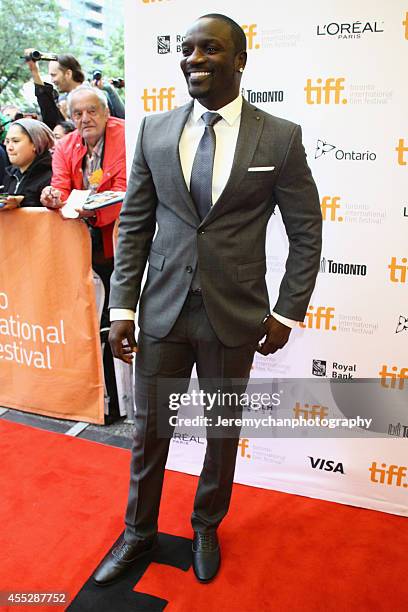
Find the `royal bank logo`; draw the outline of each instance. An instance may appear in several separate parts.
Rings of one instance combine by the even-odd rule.
[[[304,323],[300,323],[300,327],[310,329],[329,331],[336,331],[337,326],[332,323],[335,321],[335,310],[333,307],[319,306],[315,308],[313,305],[310,305],[306,314]]]
[[[326,377],[327,371],[327,360],[313,359],[312,364],[312,374],[313,376],[322,377]]]
[[[405,17],[405,18],[402,23],[402,24],[404,27],[404,35],[406,40],[408,40],[408,12],[406,12]]]
[[[389,465],[388,468],[386,463],[381,463],[381,466],[374,460],[369,468],[371,482],[384,485],[394,486],[408,488],[408,483],[406,478],[408,468],[407,466]]]
[[[403,138],[400,138],[397,146],[395,149],[397,153],[397,161],[398,165],[402,166],[406,166],[408,163],[407,161],[408,157],[408,147]]]
[[[407,257],[402,257],[401,259],[397,259],[397,257],[392,257],[389,265],[387,266],[390,271],[389,275],[390,277],[390,281],[394,283],[401,283],[403,284],[407,282],[408,276],[408,264],[407,266],[408,261]]]
[[[167,54],[171,52],[171,39],[170,35],[161,35],[157,36],[157,50],[158,54]]]
[[[314,105],[347,104],[347,98],[342,95],[345,90],[345,78],[342,77],[336,78],[331,77],[324,80],[321,78],[317,78],[314,82],[311,78],[307,79],[304,89],[306,93],[306,103],[309,105]]]
[[[398,437],[403,437],[408,438],[408,425],[403,425],[399,422],[396,424],[389,424],[388,429],[388,435]]]
[[[322,458],[313,458],[312,456],[308,456],[311,464],[312,469],[316,469],[333,472],[338,472],[342,474],[345,474],[343,463],[335,460],[330,460]]]
[[[241,26],[244,32],[247,39],[247,46],[248,50],[259,49],[261,45],[257,41],[257,35],[258,37],[257,28],[257,24],[245,24]]]
[[[408,317],[406,317],[402,315],[400,315],[398,321],[395,333],[397,334],[408,330]]]
[[[359,21],[347,22],[343,23],[333,22],[327,24],[317,25],[316,30],[317,36],[324,36],[333,37],[337,39],[359,39],[368,34],[379,34],[384,32],[384,21],[367,21],[363,22]]]
[[[341,209],[340,196],[323,196],[321,203],[321,209],[323,221],[338,222],[342,222],[344,217],[338,214]]]
[[[269,90],[263,91],[247,89],[242,88],[241,91],[242,95],[252,104],[267,103],[272,103],[283,102],[284,98],[284,90]]]
[[[347,151],[332,144],[326,142],[318,138],[315,153],[315,159],[319,159],[326,156],[328,154],[333,153],[333,155],[329,155],[329,157],[333,157],[339,161],[375,161],[377,157],[376,153],[368,150],[364,151]]]
[[[347,380],[355,378],[357,371],[357,363],[343,363],[334,361],[336,362],[332,362],[330,370],[330,377],[334,379],[345,379]],[[315,358],[312,362],[312,375],[319,377],[325,377],[329,375],[329,368],[326,360],[315,360]]]
[[[175,108],[174,102],[175,100],[175,87],[163,87],[159,89],[155,88],[149,89],[145,88],[141,97],[143,103],[144,111],[147,112],[168,111]]]
[[[324,274],[326,273],[329,274],[353,276],[366,276],[367,272],[367,266],[364,264],[347,263],[339,262],[323,257],[320,263],[320,272]]]
[[[408,368],[406,367],[393,366],[391,367],[386,364],[383,364],[379,373],[381,386],[388,389],[393,389],[404,390],[405,386],[405,382],[408,378]]]

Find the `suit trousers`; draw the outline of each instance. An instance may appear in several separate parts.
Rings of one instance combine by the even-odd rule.
[[[164,338],[155,338],[140,331],[136,358],[135,393],[136,401],[135,428],[133,442],[129,494],[126,516],[125,540],[131,544],[155,534],[158,529],[158,516],[165,468],[172,430],[170,426],[167,437],[159,437],[157,430],[159,410],[168,409],[169,393],[183,393],[188,390],[192,369],[195,363],[201,389],[207,392],[226,391],[245,392],[258,339],[252,343],[237,347],[227,347],[219,341],[207,316],[201,295],[189,294],[181,312],[170,333]],[[240,428],[236,427],[224,438],[209,436],[207,430],[207,444],[204,462],[196,493],[191,521],[194,530],[203,532],[215,530],[228,511],[231,496]],[[210,415],[216,420],[218,415],[225,416],[225,407],[215,403]],[[165,379],[165,407],[162,396],[158,390]]]

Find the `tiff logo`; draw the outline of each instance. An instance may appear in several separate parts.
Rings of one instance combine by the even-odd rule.
[[[407,274],[408,268],[407,261],[408,261],[406,257],[401,258],[401,263],[397,263],[397,258],[392,256],[391,262],[388,268],[390,271],[390,278],[391,282],[398,283],[405,283],[407,280]]]
[[[249,449],[249,439],[243,438],[242,437],[239,441],[238,445],[240,449],[240,456],[244,458],[251,459],[251,454],[247,453],[247,449]]]
[[[395,149],[398,153],[397,157],[397,161],[399,165],[404,166],[408,165],[406,160],[405,162],[405,155],[408,151],[408,146],[405,145],[405,142],[403,138],[399,138],[398,145]]]
[[[399,369],[397,366],[393,366],[390,371],[386,364],[383,364],[379,374],[381,378],[381,387],[395,389],[398,378],[398,390],[404,390],[405,382],[408,378],[408,368],[404,367]]]
[[[407,488],[408,484],[407,482],[403,482],[403,478],[407,476],[407,466],[390,465],[387,470],[387,464],[383,463],[382,462],[381,467],[377,467],[377,462],[373,461],[371,467],[369,467],[370,477],[371,481],[375,483],[390,485]]]
[[[251,24],[249,25],[242,25],[242,28],[244,32],[247,39],[248,48],[249,50],[254,49],[259,49],[260,45],[259,44],[254,42],[255,38],[257,37],[256,24]]]
[[[318,306],[316,311],[312,305],[308,307],[308,311],[305,317],[305,323],[300,323],[301,328],[330,330],[334,331],[338,328],[334,325],[332,327],[330,322],[334,320],[334,315],[335,309],[331,307]]]
[[[306,85],[304,89],[306,93],[306,103],[310,105],[331,104],[331,103],[338,104],[347,104],[347,99],[340,96],[341,92],[345,90],[344,86],[345,78],[327,78],[323,86],[323,80],[319,77],[316,81],[317,85],[312,85],[312,79],[307,79]]]
[[[339,203],[340,197],[338,196],[323,196],[321,204],[321,208],[323,221],[332,221],[343,222],[343,216],[337,216],[337,212],[341,207]]]
[[[307,402],[302,407],[299,401],[297,401],[293,410],[294,416],[299,419],[299,418],[315,420],[321,420],[325,419],[328,415],[328,408],[324,406],[316,404],[310,406]]]
[[[154,112],[158,111],[171,110],[176,107],[172,103],[175,99],[175,87],[161,87],[158,94],[156,88],[152,88],[149,95],[149,90],[145,88],[143,91],[143,96],[140,98],[143,100],[144,112]]]
[[[408,40],[408,11],[405,16],[405,19],[402,23],[403,27],[404,25],[405,35],[405,39]]]

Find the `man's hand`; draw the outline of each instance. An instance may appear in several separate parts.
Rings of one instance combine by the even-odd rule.
[[[280,322],[271,315],[265,322],[266,338],[263,342],[258,344],[258,352],[264,355],[271,354],[282,348],[287,343],[291,330],[291,328]]]
[[[79,217],[82,218],[88,219],[92,218],[96,218],[96,212],[93,210],[85,210],[82,208],[75,208],[75,211],[79,213]]]
[[[55,209],[61,208],[65,204],[61,200],[61,192],[57,189],[56,189],[51,186],[46,186],[42,191],[41,195],[40,200],[43,205],[48,208]]]
[[[111,327],[109,335],[109,342],[112,350],[113,356],[120,359],[126,363],[131,364],[134,356],[133,353],[137,352],[137,344],[135,338],[135,323],[131,320],[120,320],[111,322]]]
[[[44,85],[44,83],[41,77],[39,70],[38,63],[31,60],[26,60],[26,64],[30,71],[33,77],[34,83],[35,83],[39,85]],[[34,50],[33,48],[29,48],[24,50],[24,55],[29,57],[30,53]]]
[[[19,207],[24,198],[24,196],[20,196],[10,195],[3,201],[5,202],[4,206],[0,207],[0,211],[8,210],[12,210]]]

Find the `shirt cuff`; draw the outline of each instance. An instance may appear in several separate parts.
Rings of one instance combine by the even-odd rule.
[[[273,310],[271,314],[272,314],[276,320],[290,328],[293,328],[298,327],[300,322],[285,317],[281,315],[280,315],[274,311]]]
[[[111,309],[110,310],[110,321],[126,320],[130,320],[135,321],[135,313],[134,311],[130,309],[113,308]]]

